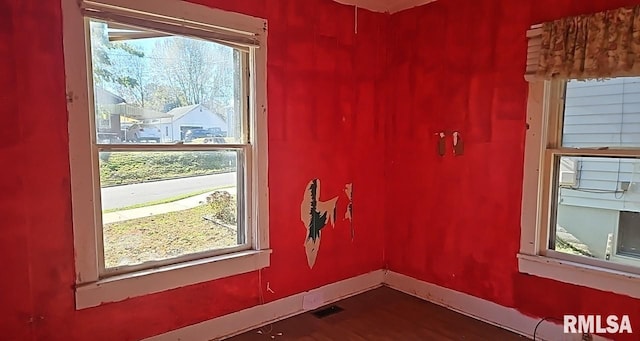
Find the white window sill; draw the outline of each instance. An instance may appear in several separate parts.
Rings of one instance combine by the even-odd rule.
[[[120,301],[132,297],[140,296],[164,291],[185,286],[258,270],[269,266],[271,250],[263,250],[257,251],[253,250],[218,256],[147,270],[106,278],[93,283],[81,284],[76,287],[76,309],[80,309],[98,306],[104,303]]]
[[[640,275],[636,274],[613,270],[564,260],[541,256],[522,254],[518,254],[518,264],[520,272],[540,277],[547,278],[567,283],[578,285],[629,296],[635,298],[640,298]]]

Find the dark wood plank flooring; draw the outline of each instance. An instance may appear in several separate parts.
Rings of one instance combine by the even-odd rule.
[[[422,340],[489,340],[508,341],[512,340],[523,341],[527,339],[518,335],[400,292],[383,287],[341,301],[334,304],[345,310],[319,319],[311,313],[306,313],[253,330],[229,339],[234,341],[255,340],[267,340],[284,341],[289,340],[312,341],[339,340]]]

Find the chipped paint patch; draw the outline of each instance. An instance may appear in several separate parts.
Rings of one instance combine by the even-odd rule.
[[[315,263],[319,249],[321,238],[321,231],[329,221],[335,228],[336,203],[339,197],[335,197],[327,201],[319,201],[320,195],[320,179],[313,179],[307,184],[301,205],[301,220],[305,225],[307,232],[304,244],[309,267],[312,268]]]

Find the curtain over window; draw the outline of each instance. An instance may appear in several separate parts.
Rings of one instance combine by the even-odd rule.
[[[585,15],[565,18],[532,26],[527,35],[529,40],[526,76],[527,80],[542,79],[588,79],[640,75],[640,5]]]

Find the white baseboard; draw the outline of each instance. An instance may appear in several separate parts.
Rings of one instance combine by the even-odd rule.
[[[473,318],[528,337],[532,339],[534,330],[540,319],[529,317],[512,308],[508,308],[484,299],[442,287],[391,271],[385,271],[384,282],[386,286],[458,312]],[[563,333],[563,326],[544,320],[537,329],[536,340],[559,341],[581,341],[581,335]],[[594,335],[593,341],[604,341],[609,339]]]
[[[416,279],[405,275],[386,270],[380,270],[334,283],[302,293],[209,320],[145,339],[149,341],[204,341],[224,338],[240,334],[255,328],[300,314],[363,292],[374,289],[383,285],[447,308],[473,318],[528,337],[532,339],[534,330],[540,319],[527,316],[512,308],[508,308],[492,302]],[[536,340],[555,341],[580,341],[582,336],[573,334],[564,334],[561,325],[544,320],[539,326],[536,335]],[[605,341],[609,339],[594,335],[593,341]]]
[[[343,299],[382,286],[384,270],[378,270],[373,272],[344,280],[302,293],[226,315],[145,339],[151,341],[170,341],[183,340],[204,341],[233,336],[261,326],[299,314]]]

